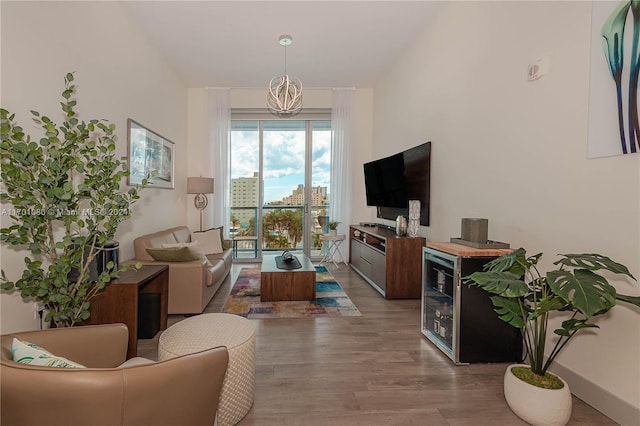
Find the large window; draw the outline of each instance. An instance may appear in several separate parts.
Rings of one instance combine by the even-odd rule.
[[[231,236],[236,240],[234,254],[237,259],[255,259],[260,257],[262,252],[277,252],[285,250],[300,251],[314,257],[319,257],[321,247],[319,237],[326,230],[330,194],[331,122],[327,120],[232,120],[230,143],[231,170],[230,197]]]

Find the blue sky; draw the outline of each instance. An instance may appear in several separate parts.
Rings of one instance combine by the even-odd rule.
[[[299,184],[304,184],[304,131],[265,131],[263,136],[265,195],[265,203],[281,200],[292,192]],[[231,178],[250,177],[259,169],[259,144],[257,131],[234,131],[232,137],[231,160]],[[312,185],[329,187],[331,159],[330,155],[331,131],[313,131]]]

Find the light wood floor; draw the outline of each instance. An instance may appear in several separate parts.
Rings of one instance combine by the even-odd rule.
[[[477,364],[466,366],[456,366],[420,334],[420,300],[385,300],[349,267],[342,264],[337,270],[332,264],[329,269],[362,313],[362,317],[253,320],[257,331],[256,384],[254,406],[239,426],[336,425],[526,425],[509,410],[502,394],[502,378],[507,364]],[[570,425],[616,425],[613,421],[575,397]],[[205,312],[220,312],[231,287],[242,267],[257,266],[249,264],[235,264],[229,277],[208,306]],[[139,356],[157,359],[157,337],[139,341]],[[184,316],[170,315],[169,325],[182,320]]]

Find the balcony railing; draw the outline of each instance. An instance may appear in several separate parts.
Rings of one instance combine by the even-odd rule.
[[[260,245],[263,252],[275,252],[288,250],[301,252],[307,242],[303,241],[303,219],[304,205],[266,205],[262,207],[263,213],[262,223],[263,227],[263,236]],[[257,236],[257,231],[255,225],[258,219],[258,207],[231,207],[232,222],[229,228],[231,238],[238,236]],[[328,224],[329,220],[328,213],[329,205],[315,205],[311,207],[310,223],[305,225],[311,227],[311,257],[320,257],[322,245],[319,236],[328,232]],[[237,258],[255,258],[255,247],[256,241],[248,240],[237,240],[234,252]]]

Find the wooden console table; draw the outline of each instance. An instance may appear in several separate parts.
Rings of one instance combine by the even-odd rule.
[[[350,244],[350,265],[360,275],[377,291],[384,297],[388,299],[420,299],[421,295],[422,269],[422,250],[427,240],[423,237],[415,237],[399,236],[393,231],[382,228],[351,225],[349,234]]]
[[[137,356],[138,322],[138,302],[140,293],[154,293],[160,295],[160,329],[164,331],[167,327],[168,289],[168,265],[146,265],[137,271],[133,266],[128,270],[121,273],[119,277],[106,285],[102,292],[91,300],[90,317],[84,324],[125,323],[129,331],[129,339],[127,355],[127,359]]]

